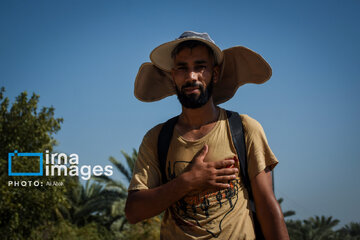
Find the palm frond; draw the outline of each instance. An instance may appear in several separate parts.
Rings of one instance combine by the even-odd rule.
[[[91,199],[84,204],[80,209],[76,211],[74,215],[76,219],[80,219],[84,217],[84,216],[88,216],[96,212],[111,211],[111,207],[114,202],[119,201],[127,197],[126,196],[125,194],[111,191],[103,190],[101,194]]]
[[[127,179],[130,182],[132,175],[121,162],[118,162],[115,158],[111,156],[110,158],[109,156],[109,159],[117,168]]]
[[[123,191],[127,191],[127,189],[122,182],[113,180],[113,179],[107,176],[103,175],[100,176],[92,177],[93,180],[98,182],[100,183],[104,183],[106,189],[112,187],[117,187],[123,190]]]
[[[133,172],[133,167],[134,169],[135,162],[137,158],[137,153],[135,149],[133,149],[133,153],[131,157],[127,153],[122,150],[121,151],[122,154],[126,160],[128,166],[131,172]]]

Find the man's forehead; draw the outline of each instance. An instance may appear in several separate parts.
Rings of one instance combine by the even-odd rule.
[[[193,48],[183,48],[179,53],[175,55],[174,62],[176,64],[189,62],[200,63],[206,63],[210,61],[211,61],[209,52],[205,46],[197,46]]]

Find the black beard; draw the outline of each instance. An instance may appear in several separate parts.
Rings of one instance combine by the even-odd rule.
[[[181,87],[181,91],[176,87],[177,96],[179,100],[183,107],[193,109],[199,108],[203,106],[208,102],[212,95],[213,87],[213,80],[212,78],[208,86],[204,90],[204,86],[200,84],[192,83],[190,82]],[[184,88],[186,88],[187,87],[198,87],[200,91],[200,95],[198,96],[195,94],[186,95],[184,92]]]

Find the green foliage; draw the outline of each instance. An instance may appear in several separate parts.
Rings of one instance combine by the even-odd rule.
[[[103,208],[98,208],[97,210],[102,212],[107,213],[107,225],[114,231],[121,231],[127,221],[126,220],[124,212],[125,202],[127,198],[127,189],[124,185],[129,183],[131,179],[133,167],[137,158],[137,151],[134,148],[132,156],[130,156],[126,153],[122,151],[123,156],[126,160],[127,166],[123,165],[120,161],[111,156],[109,157],[109,161],[114,165],[123,176],[125,176],[126,182],[118,181],[106,176],[93,177],[93,179],[100,183],[104,184],[105,188],[102,194],[102,198],[98,198],[99,201],[95,205],[99,207],[103,206]],[[107,202],[107,204],[102,204],[103,200]]]
[[[4,98],[4,89],[0,90],[0,145],[0,184],[0,234],[2,239],[159,239],[160,218],[156,217],[134,225],[128,224],[125,217],[124,210],[127,193],[126,182],[118,181],[105,176],[97,177],[96,182],[88,181],[84,187],[77,177],[63,177],[7,176],[8,153],[16,151],[21,152],[43,152],[47,150],[51,153],[56,142],[53,135],[60,130],[61,118],[54,118],[54,107],[38,109],[39,95],[33,94],[29,99],[26,92],[21,93],[10,107],[9,98]],[[130,181],[137,154],[135,149],[131,156],[124,152],[122,153],[126,161],[127,167],[113,157],[109,159],[125,177],[126,181]],[[12,161],[12,169],[16,172],[34,172],[40,169],[37,161],[29,159],[19,158]],[[52,181],[63,182],[63,187],[43,186],[22,187],[8,186],[9,181],[37,181],[43,182]]]
[[[132,225],[128,223],[124,212],[125,204],[127,197],[127,189],[124,185],[129,183],[131,179],[133,170],[137,156],[137,152],[134,148],[131,156],[123,151],[121,152],[126,161],[126,165],[112,157],[109,158],[109,160],[125,178],[127,182],[117,181],[106,176],[94,177],[93,179],[104,184],[105,186],[105,190],[109,193],[113,193],[117,198],[110,199],[111,205],[109,201],[108,209],[103,208],[107,213],[106,218],[107,224],[110,228],[116,237],[116,239],[150,239],[160,239],[160,231],[161,217],[157,216],[143,221],[139,223]]]
[[[39,112],[37,108],[39,96],[34,93],[29,100],[26,92],[21,93],[11,107],[9,107],[9,99],[4,97],[4,87],[0,92],[0,167],[0,234],[3,239],[19,239],[29,236],[33,228],[39,226],[45,221],[57,218],[58,206],[66,203],[65,195],[66,189],[63,187],[49,187],[43,186],[21,187],[8,186],[9,181],[34,181],[40,179],[36,177],[7,176],[7,163],[8,153],[17,150],[20,152],[43,152],[47,150],[51,151],[55,143],[53,136],[60,128],[62,118],[54,118],[54,108],[43,107]],[[28,172],[34,169],[35,164],[31,161],[14,161],[12,166],[16,169],[24,172]],[[64,181],[63,177],[41,177],[41,181]]]
[[[56,224],[52,222],[47,223],[33,230],[30,236],[30,239],[35,240],[60,240],[67,239],[88,240],[114,239],[114,235],[104,227],[94,222],[86,225],[82,227],[79,227],[67,221],[61,221]]]
[[[17,150],[20,152],[43,152],[47,150],[51,151],[56,142],[53,136],[56,132],[60,130],[60,125],[63,121],[63,118],[54,118],[54,107],[44,107],[39,111],[37,112],[39,96],[34,93],[29,100],[26,92],[21,93],[13,104],[9,110],[9,98],[4,98],[3,94],[5,90],[3,87],[0,91],[0,98],[1,102],[0,107],[0,136],[1,134],[0,143],[1,148],[0,151],[0,159],[7,159],[7,153]]]
[[[351,222],[340,229],[336,232],[337,239],[350,240],[360,240],[360,223]]]
[[[340,220],[334,219],[332,217],[318,216],[314,216],[316,217],[311,217],[305,220],[290,220],[286,221],[286,223],[291,240],[326,240],[330,239],[337,240],[360,240],[360,223],[352,223],[343,227],[340,230],[336,231],[333,228],[338,225],[339,221]]]
[[[116,237],[120,239],[142,240],[156,240],[160,239],[160,232],[161,218],[158,216],[151,218],[143,221],[136,224],[131,225],[129,224],[125,224],[123,229],[121,230],[123,231],[116,231],[114,232]]]
[[[104,226],[110,229],[110,226],[116,219],[113,218],[112,209],[114,206],[114,202],[124,198],[125,196],[120,193],[115,191],[111,191],[105,188],[103,184],[89,180],[86,183],[85,187],[79,183],[77,187],[69,191],[68,199],[69,199],[71,207],[66,215],[71,222],[80,226],[95,221]]]
[[[85,187],[79,181],[78,177],[68,177],[72,183],[71,185],[67,184],[69,187],[66,193],[66,204],[59,207],[59,211],[61,214],[62,218],[80,227],[92,222],[95,220],[95,216],[92,214],[94,211],[85,210],[89,201],[98,196],[101,192],[103,188],[100,184],[91,183],[90,181],[87,181]]]
[[[316,217],[311,217],[305,220],[287,220],[286,223],[290,239],[295,240],[326,240],[330,239],[337,240],[360,240],[360,223],[351,223],[336,231],[333,228],[337,226],[340,221],[331,217],[320,216],[314,216]],[[295,211],[290,210],[283,212],[284,217],[295,215]],[[283,202],[282,198],[278,199],[279,205]]]

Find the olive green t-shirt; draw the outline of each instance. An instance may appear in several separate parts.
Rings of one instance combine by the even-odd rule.
[[[171,206],[165,212],[161,226],[161,239],[242,239],[246,240],[255,238],[252,216],[248,203],[248,193],[239,175],[236,180],[231,181],[229,189],[220,190],[212,190],[190,193]],[[236,151],[232,141],[225,110],[221,109],[218,121],[210,132],[200,139],[193,141],[189,141],[180,136],[175,128],[169,149],[166,167],[166,172],[168,179],[172,179],[181,174],[195,155],[206,144],[210,147],[204,161],[216,161],[237,157]],[[157,139],[163,124],[159,124],[147,132],[140,147],[131,182],[128,191],[150,189],[162,184],[157,153]],[[246,115],[240,115],[243,123],[248,165],[248,172],[250,180],[266,168],[274,168],[278,162],[268,145],[265,134],[260,124],[252,118]],[[236,167],[240,168],[237,161]]]

